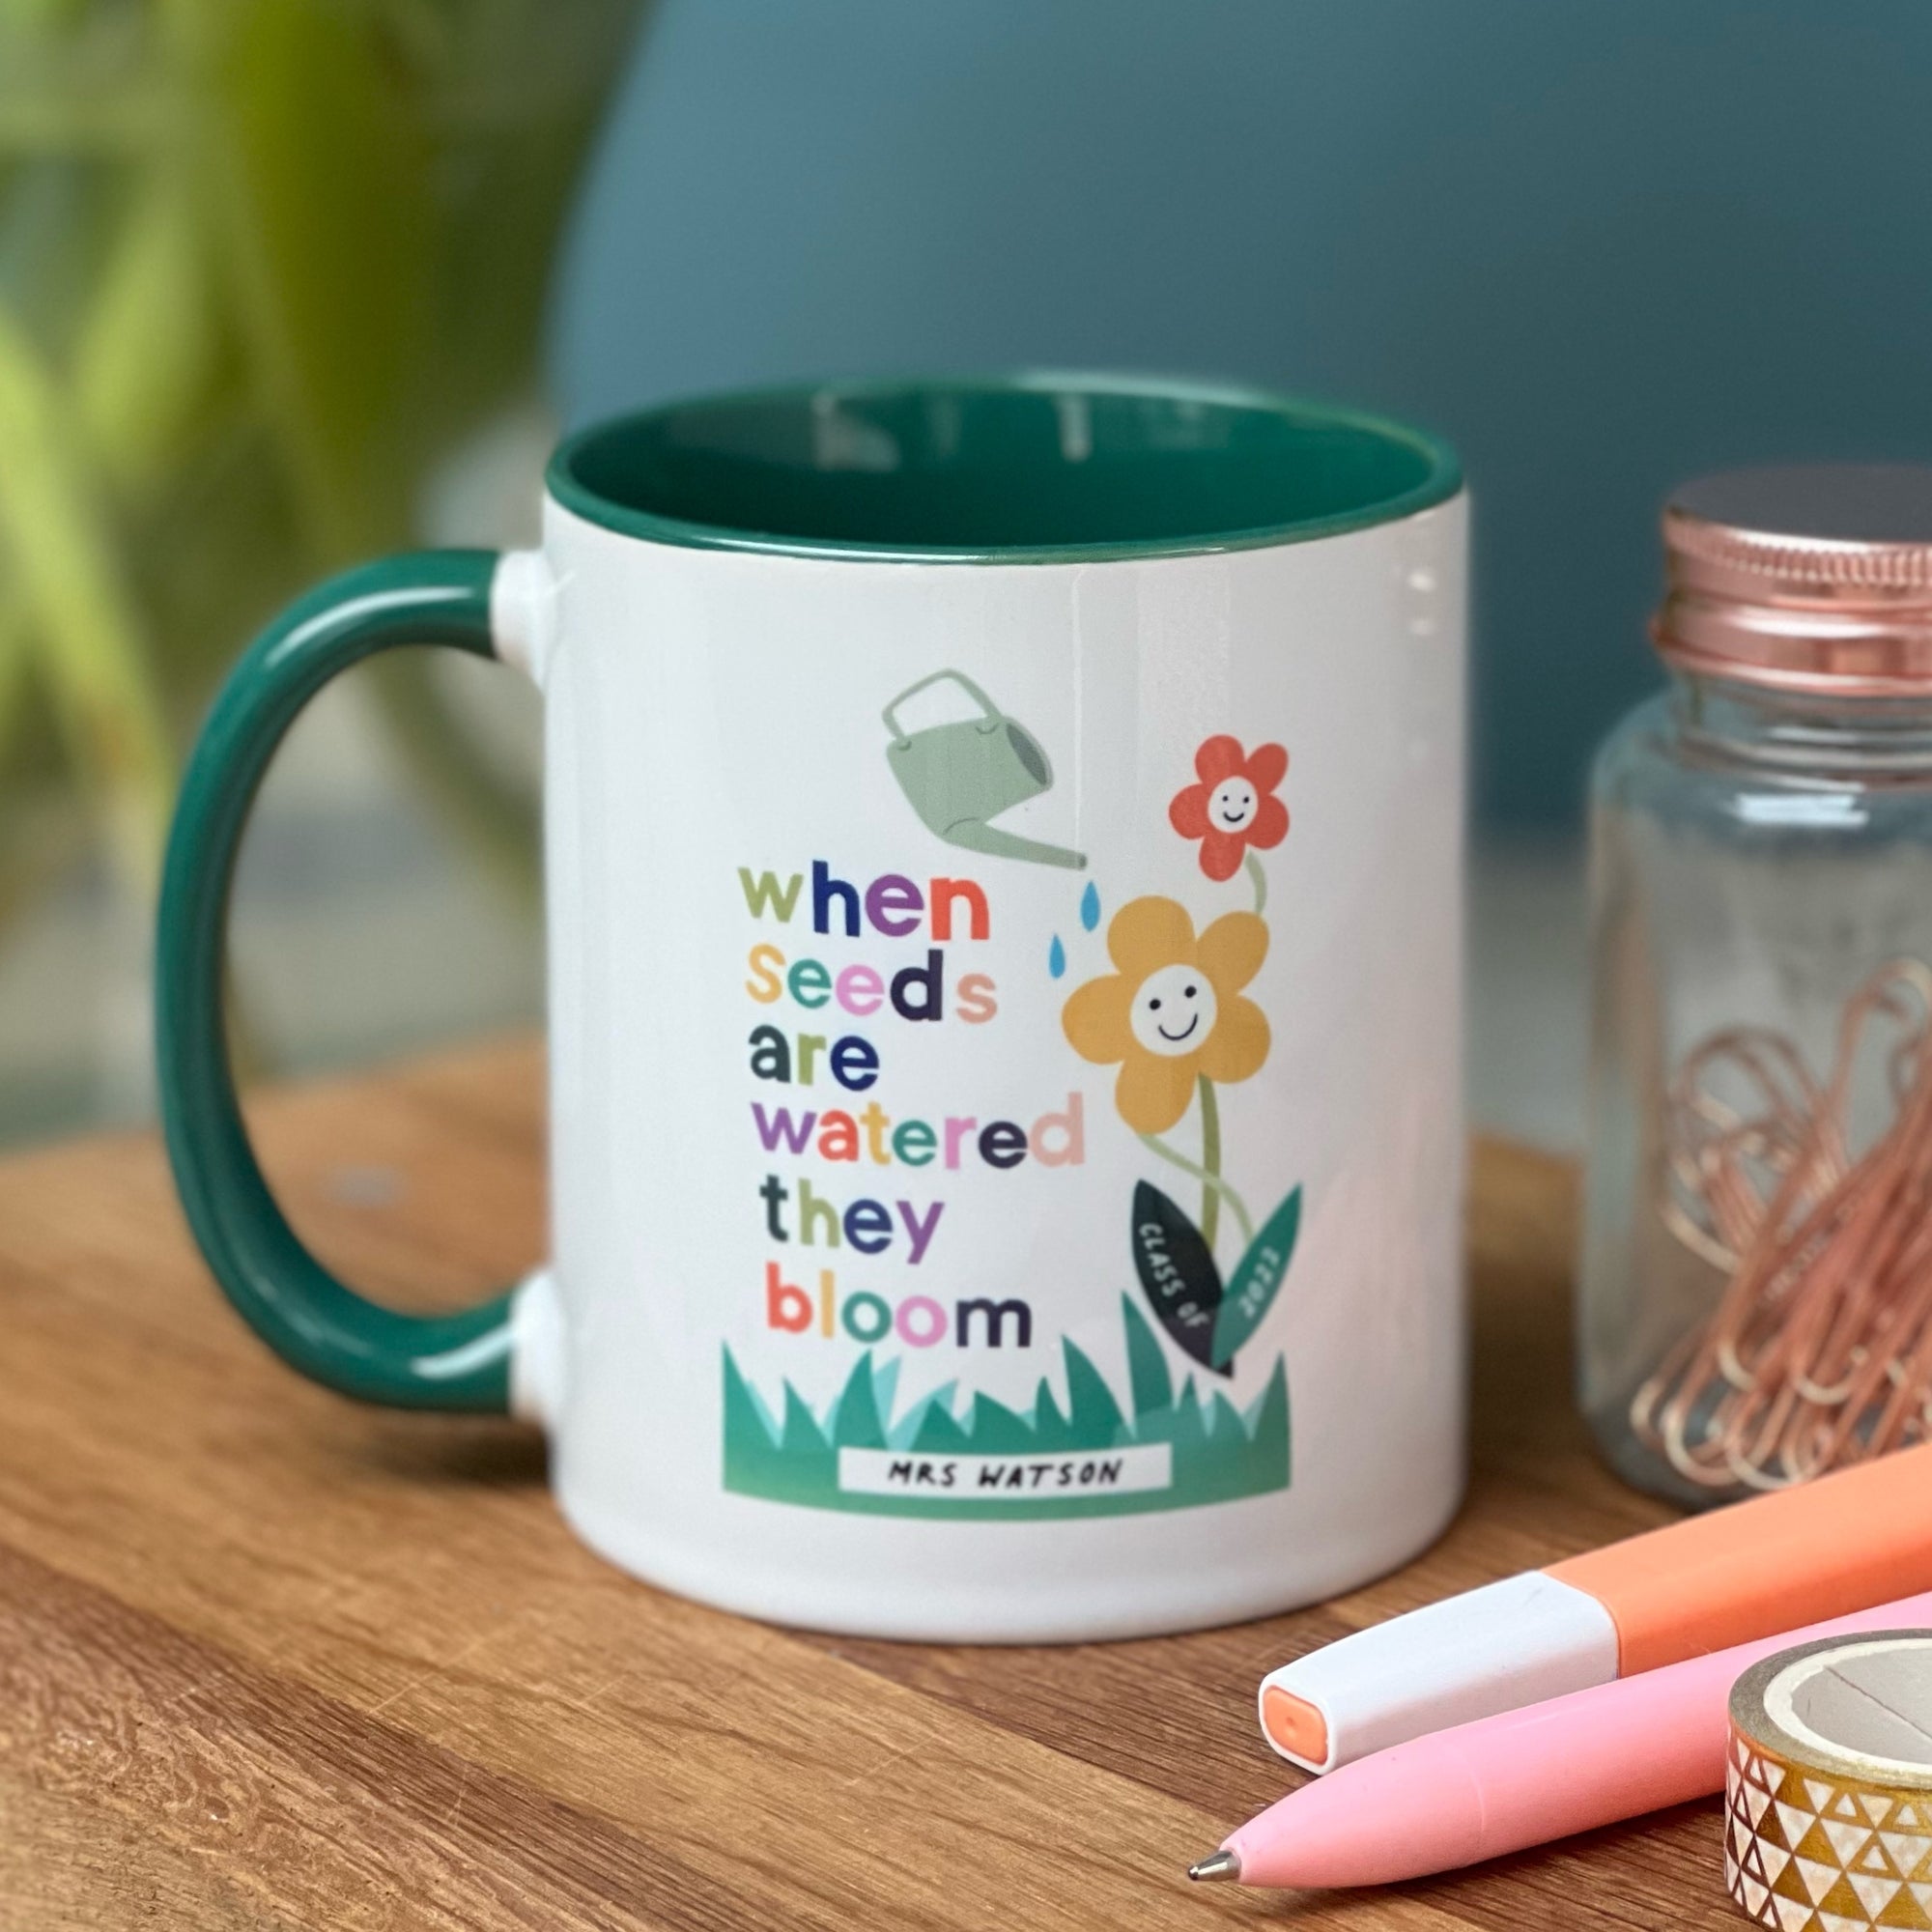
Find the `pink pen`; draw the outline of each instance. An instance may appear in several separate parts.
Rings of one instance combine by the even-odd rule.
[[[1834,1634],[1932,1625],[1932,1591],[1428,1734],[1360,1758],[1292,1793],[1230,1834],[1218,1851],[1190,1868],[1190,1877],[1266,1887],[1333,1888],[1386,1884],[1469,1864],[1722,1790],[1732,1684],[1750,1663],[1789,1646]]]

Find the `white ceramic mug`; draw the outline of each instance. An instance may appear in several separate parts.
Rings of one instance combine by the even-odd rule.
[[[1345,1589],[1406,1559],[1442,1528],[1462,1490],[1464,1343],[1461,1278],[1460,958],[1465,510],[1453,456],[1391,422],[1209,385],[1041,378],[808,388],[675,405],[577,434],[553,462],[540,551],[402,556],[322,586],[272,626],[230,679],[190,766],[167,864],[157,977],[164,1119],[184,1204],[216,1276],[242,1311],[295,1366],[355,1395],[415,1406],[516,1409],[550,1431],[560,1508],[594,1548],[651,1581],[753,1614],[841,1631],[927,1639],[1042,1640],[1166,1632],[1270,1612]],[[326,1275],[274,1208],[244,1137],[221,1040],[220,924],[242,817],[276,741],[305,698],[348,662],[424,640],[497,655],[534,677],[546,698],[554,1263],[490,1307],[436,1320],[379,1311]]]

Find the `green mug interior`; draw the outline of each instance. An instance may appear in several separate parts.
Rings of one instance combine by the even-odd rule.
[[[566,508],[600,526],[653,540],[701,548],[943,561],[1078,561],[1186,554],[1299,541],[1403,518],[1451,497],[1462,484],[1456,456],[1436,439],[1386,419],[1260,392],[1204,384],[1041,375],[998,379],[813,384],[671,404],[587,428],[563,442],[549,468],[550,493]]]

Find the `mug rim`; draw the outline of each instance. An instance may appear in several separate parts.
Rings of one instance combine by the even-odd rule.
[[[1242,384],[1201,379],[1043,370],[994,374],[804,381],[703,392],[600,418],[562,438],[546,467],[545,489],[551,499],[578,517],[615,533],[683,548],[821,559],[1003,564],[1082,563],[1176,557],[1297,544],[1402,521],[1455,497],[1464,485],[1461,461],[1446,440],[1393,417]],[[1001,398],[1069,395],[1223,409],[1256,418],[1293,419],[1301,429],[1356,434],[1424,462],[1419,480],[1368,501],[1325,513],[1175,534],[1046,543],[994,542],[949,544],[798,534],[639,507],[587,482],[580,471],[584,458],[611,440],[668,427],[680,413],[793,405],[807,412],[830,399],[873,403]]]

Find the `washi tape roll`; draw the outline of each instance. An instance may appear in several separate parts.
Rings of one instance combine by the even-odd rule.
[[[1817,1640],[1775,1654],[1747,1670],[1732,1690],[1725,1804],[1725,1878],[1731,1896],[1749,1917],[1781,1932],[1861,1932],[1872,1926],[1932,1932],[1932,1630]]]

